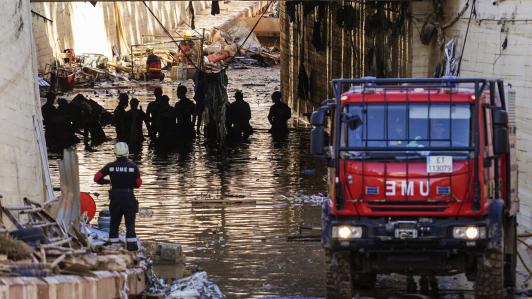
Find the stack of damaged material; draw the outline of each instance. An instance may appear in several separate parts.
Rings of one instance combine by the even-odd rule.
[[[267,66],[278,65],[280,60],[280,51],[276,46],[268,48],[261,45],[256,36],[246,22],[242,21],[232,27],[226,32],[219,28],[215,27],[212,30],[206,37],[205,43],[209,45],[204,48],[206,68],[215,71],[221,66],[231,62],[231,68],[246,68],[249,66]]]
[[[2,207],[3,212],[17,229],[8,232],[6,229],[2,229],[0,235],[0,276],[33,276],[44,277],[62,274],[96,277],[95,270],[124,271],[129,268],[147,268],[135,254],[124,249],[120,246],[91,246],[88,234],[82,234],[78,228],[84,221],[79,219],[72,222],[70,228],[60,224],[55,219],[49,215],[41,205],[25,198],[26,205],[20,206]],[[15,216],[17,213],[20,217],[29,216],[27,222],[19,222]],[[86,218],[83,214],[81,219]]]
[[[113,59],[118,61],[109,61],[107,56],[100,54],[84,54],[76,56],[73,52],[69,53],[61,53],[61,59],[57,59],[51,64],[46,64],[44,71],[39,76],[43,83],[39,85],[43,87],[48,87],[53,91],[70,92],[75,88],[93,87],[96,82],[109,81],[127,81],[129,77],[119,74],[122,72],[131,72],[130,62],[120,60],[120,56],[115,56]],[[127,56],[121,59],[128,60]],[[114,69],[109,69],[110,65]]]

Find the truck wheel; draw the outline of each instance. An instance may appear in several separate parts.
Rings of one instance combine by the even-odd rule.
[[[477,264],[477,275],[475,287],[475,299],[492,299],[504,298],[504,256],[502,247],[497,249],[490,249],[486,251],[484,258],[482,256],[478,257]]]
[[[352,268],[352,262],[350,252],[336,252],[325,247],[326,284],[326,299],[350,299],[353,297]]]

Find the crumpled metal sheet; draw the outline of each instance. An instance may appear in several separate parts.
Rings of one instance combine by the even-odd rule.
[[[52,209],[52,215],[57,219],[58,223],[67,225],[66,229],[70,231],[70,223],[81,216],[81,209],[80,204],[81,204],[79,180],[79,167],[77,154],[74,147],[68,149],[64,149],[63,156],[63,160],[59,161],[59,166],[61,190],[61,197],[57,206],[57,210],[54,215]]]

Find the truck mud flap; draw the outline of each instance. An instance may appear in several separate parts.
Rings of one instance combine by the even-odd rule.
[[[501,247],[503,242],[503,218],[504,202],[501,200],[492,200],[490,204],[489,220],[488,225],[489,237],[488,248],[493,249]]]
[[[322,225],[321,238],[322,246],[326,248],[331,248],[332,246],[332,234],[331,236],[332,230],[331,228],[332,224],[332,217],[328,212],[328,208],[327,201],[322,202]]]

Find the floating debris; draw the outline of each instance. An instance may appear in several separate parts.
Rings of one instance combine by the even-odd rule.
[[[303,190],[299,190],[301,191],[296,192],[293,197],[289,197],[282,195],[281,196],[282,200],[287,200],[291,202],[298,202],[314,204],[321,204],[327,197],[325,196],[321,193],[314,195],[307,195],[303,194]]]

